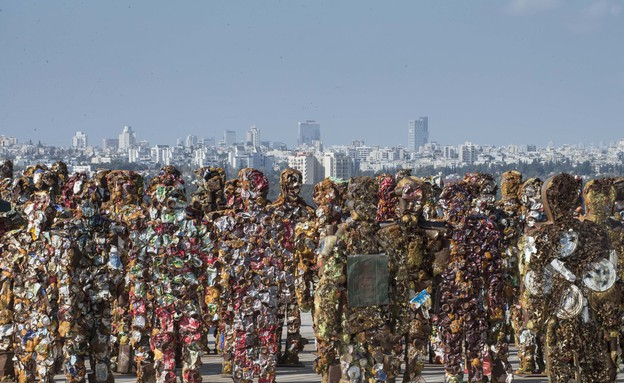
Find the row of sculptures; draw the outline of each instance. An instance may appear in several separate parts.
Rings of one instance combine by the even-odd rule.
[[[241,169],[237,178],[227,180],[223,168],[205,167],[195,170],[195,191],[187,197],[185,180],[176,168],[168,165],[147,182],[135,171],[100,170],[91,177],[83,173],[68,174],[65,164],[35,165],[14,177],[11,161],[4,161],[0,197],[9,206],[0,218],[0,373],[2,381],[49,382],[62,370],[68,382],[85,382],[89,365],[95,382],[112,382],[112,371],[137,373],[137,382],[201,382],[201,356],[207,350],[208,336],[214,329],[216,349],[223,355],[222,372],[237,382],[275,382],[277,364],[300,365],[299,354],[307,340],[301,337],[301,311],[311,311],[316,341],[315,371],[327,382],[420,382],[428,358],[444,364],[447,382],[510,382],[514,375],[547,374],[551,382],[611,382],[616,380],[623,326],[621,288],[624,275],[621,259],[624,249],[624,178],[601,178],[587,182],[568,174],[557,174],[545,182],[536,178],[524,180],[518,171],[508,171],[500,177],[500,199],[493,175],[469,172],[462,180],[445,185],[438,179],[411,176],[409,171],[343,180],[326,179],[314,186],[314,209],[301,198],[302,173],[286,168],[280,175],[280,194],[274,202],[267,201],[269,182],[259,169]],[[513,372],[508,359],[510,342],[517,346],[520,367]]]

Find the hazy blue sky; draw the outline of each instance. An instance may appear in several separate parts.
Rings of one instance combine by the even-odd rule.
[[[292,0],[214,1],[0,1],[0,134],[15,136],[20,140],[38,139],[47,144],[68,146],[75,131],[87,132],[91,144],[100,146],[102,137],[117,137],[124,125],[132,125],[139,139],[147,139],[153,144],[173,144],[176,138],[190,134],[221,139],[223,130],[236,130],[240,139],[252,124],[260,128],[262,140],[282,141],[292,146],[296,141],[298,121],[318,120],[324,144],[349,144],[353,138],[385,146],[406,145],[408,120],[428,115],[431,140],[450,145],[468,141],[483,144],[535,143],[539,145],[620,140],[624,135],[624,4],[621,0],[389,1]]]

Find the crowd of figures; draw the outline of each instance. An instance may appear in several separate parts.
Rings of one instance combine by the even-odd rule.
[[[10,160],[2,165],[0,196],[7,206],[0,219],[0,376],[3,381],[52,382],[55,374],[63,372],[68,382],[93,381],[100,383],[113,381],[112,372],[136,373],[138,383],[201,382],[201,354],[214,351],[223,356],[222,373],[231,376],[234,382],[275,382],[277,365],[299,365],[299,354],[307,340],[300,335],[300,311],[311,312],[316,340],[315,370],[325,382],[421,382],[426,360],[444,364],[447,382],[510,382],[514,375],[547,374],[551,382],[614,382],[622,355],[622,295],[624,240],[624,179],[605,178],[587,181],[561,173],[544,182],[512,170],[501,175],[499,199],[497,182],[490,174],[468,173],[462,180],[445,186],[440,179],[411,176],[409,171],[343,180],[326,179],[314,186],[314,208],[301,199],[302,173],[291,168],[281,172],[279,197],[273,202],[267,200],[269,183],[261,171],[249,168],[240,170],[237,178],[228,180],[222,168],[205,167],[195,170],[195,191],[188,197],[184,179],[177,169],[168,165],[147,182],[133,171],[99,170],[91,178],[83,173],[69,174],[64,163],[28,167],[20,176],[14,175]],[[508,360],[510,344],[516,344],[520,366],[513,372]]]

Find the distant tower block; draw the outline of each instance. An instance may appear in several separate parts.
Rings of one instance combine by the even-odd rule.
[[[236,132],[231,130],[225,130],[224,133],[224,142],[225,146],[231,146],[235,144],[237,139],[236,136]]]
[[[313,120],[308,120],[305,122],[299,122],[298,125],[299,129],[298,136],[298,146],[305,145],[309,146],[313,146],[315,141],[321,141],[320,130],[320,124]]]
[[[260,131],[254,124],[247,133],[247,137],[246,141],[250,143],[251,143],[252,146],[256,147],[260,146]]]
[[[407,149],[410,151],[417,151],[421,147],[428,143],[429,138],[428,125],[428,117],[421,117],[416,120],[412,120],[408,121],[408,140]]]
[[[88,141],[86,133],[80,132],[82,131],[77,131],[73,137],[72,138],[72,148],[75,149],[85,149],[88,145]]]
[[[131,126],[124,126],[122,133],[119,136],[119,149],[125,151],[126,151],[136,145],[136,138],[135,134],[132,129]]]

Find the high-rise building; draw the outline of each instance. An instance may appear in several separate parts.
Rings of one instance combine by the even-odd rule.
[[[235,145],[232,150],[228,152],[228,162],[231,167],[235,169],[240,169],[248,167],[259,169],[272,169],[274,164],[274,157],[268,156],[257,147],[247,147],[243,145]]]
[[[470,165],[474,164],[477,159],[477,155],[478,155],[476,146],[475,146],[470,142],[466,142],[459,147],[459,160],[464,163]]]
[[[8,146],[16,145],[18,141],[17,138],[10,136],[8,136],[0,135],[0,147],[10,147]]]
[[[0,135],[0,145],[1,147],[17,145],[17,138],[3,135]]]
[[[119,136],[119,149],[123,151],[125,151],[129,149],[134,146],[136,142],[136,138],[135,134],[132,129],[131,126],[124,126],[122,133]]]
[[[330,177],[337,178],[346,180],[350,179],[353,175],[354,163],[352,158],[343,153],[326,152],[323,157],[324,177]]]
[[[412,120],[408,121],[408,140],[407,149],[411,151],[417,151],[421,147],[428,143],[429,136],[428,127],[428,117],[421,117],[416,120]]]
[[[131,148],[129,149],[128,150],[128,162],[131,163],[137,163],[139,160],[140,156],[140,152],[139,148]]]
[[[200,140],[201,145],[202,145],[205,147],[215,147],[216,145],[216,140],[214,137],[210,137],[208,138],[204,138]]]
[[[225,146],[231,146],[235,144],[236,142],[236,132],[231,130],[225,130],[224,133],[224,138],[223,143],[224,141]]]
[[[254,124],[247,133],[246,136],[246,141],[250,143],[253,146],[260,146],[260,131]]]
[[[189,135],[186,137],[185,146],[188,148],[197,146],[198,140],[197,136],[193,135]]]
[[[320,124],[313,120],[308,120],[305,122],[298,122],[298,146],[304,145],[313,146],[315,141],[321,141],[320,132]]]
[[[104,138],[102,141],[102,149],[109,150],[117,150],[119,145],[119,139],[117,138]]]
[[[446,145],[443,150],[443,155],[445,159],[453,159],[457,158],[456,148],[452,146]]]
[[[88,141],[86,133],[81,132],[77,131],[72,138],[72,148],[75,149],[85,149],[88,145]]]
[[[150,157],[154,163],[158,163],[164,165],[170,165],[170,161],[172,157],[172,153],[170,147],[167,145],[157,145],[152,147],[150,151]]]
[[[321,164],[317,158],[313,154],[301,152],[293,156],[288,156],[288,167],[299,170],[302,174],[303,184],[310,185],[314,185],[322,180],[322,175],[323,169]]]
[[[272,142],[271,147],[272,149],[277,150],[285,151],[289,148],[287,148],[287,144],[282,142],[277,141],[273,141],[275,142]]]

